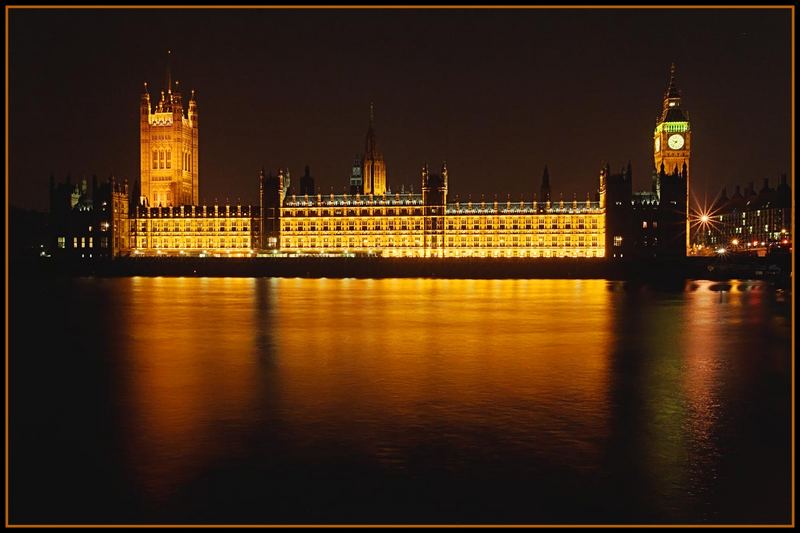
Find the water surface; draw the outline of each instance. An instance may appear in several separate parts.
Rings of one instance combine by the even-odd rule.
[[[10,308],[10,523],[400,523],[787,523],[790,519],[791,295],[762,282],[693,282],[669,288],[599,280],[523,280],[168,278],[26,280],[12,285]]]

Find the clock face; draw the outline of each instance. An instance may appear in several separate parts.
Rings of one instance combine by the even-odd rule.
[[[659,152],[660,150],[660,137],[656,137],[655,142],[655,152]]]
[[[684,145],[684,139],[682,135],[678,134],[673,134],[668,139],[668,144],[671,149],[676,150],[681,149]]]

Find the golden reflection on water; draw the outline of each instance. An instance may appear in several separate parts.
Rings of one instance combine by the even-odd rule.
[[[609,349],[612,343],[607,282],[598,280],[500,280],[352,279],[132,278],[124,281],[119,317],[128,332],[121,342],[128,413],[128,451],[134,475],[154,497],[163,497],[218,459],[246,453],[236,448],[248,432],[274,429],[293,442],[296,453],[314,453],[330,444],[347,446],[352,454],[405,470],[416,445],[435,440],[462,451],[442,458],[443,467],[456,469],[477,455],[489,461],[497,454],[522,450],[555,462],[568,455],[571,468],[589,468],[598,462],[608,424]]]
[[[604,281],[544,280],[435,280],[413,279],[365,280],[318,280],[296,279],[278,281],[275,310],[283,399],[294,410],[289,430],[310,435],[321,425],[332,428],[362,453],[387,454],[395,465],[403,469],[406,458],[402,452],[431,437],[430,427],[442,426],[444,439],[460,440],[468,432],[502,432],[505,445],[525,447],[538,431],[555,437],[541,442],[537,453],[550,454],[560,445],[580,448],[589,462],[597,457],[596,435],[602,434],[606,416],[608,327],[607,292]]]
[[[169,487],[179,484],[194,474],[197,467],[213,460],[215,454],[230,453],[236,434],[245,422],[241,416],[251,409],[258,385],[257,369],[253,357],[253,336],[241,332],[254,331],[253,292],[256,280],[244,278],[200,279],[180,278],[131,278],[127,293],[128,301],[120,318],[128,328],[123,347],[128,390],[120,396],[129,401],[129,449],[135,476],[158,497]]]
[[[426,460],[451,473],[518,463],[520,469],[554,468],[560,473],[610,476],[611,485],[626,491],[620,498],[638,498],[674,518],[689,517],[692,501],[711,489],[721,451],[717,439],[722,409],[734,398],[744,395],[759,360],[741,355],[747,328],[786,329],[763,303],[762,284],[694,282],[675,292],[599,280],[533,280],[130,278],[117,280],[115,316],[123,332],[118,338],[127,463],[136,482],[156,501],[162,501],[223,463],[258,467],[271,460],[299,466],[323,461],[338,453],[394,473],[429,472],[418,465]]]

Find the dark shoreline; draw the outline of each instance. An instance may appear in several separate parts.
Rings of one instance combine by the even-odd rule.
[[[732,279],[757,279],[774,281],[782,285],[791,285],[791,255],[761,258],[749,257],[694,257],[671,261],[614,262],[603,259],[554,259],[484,258],[479,259],[457,258],[327,258],[311,257],[282,258],[119,258],[112,260],[66,261],[49,258],[14,258],[9,263],[11,276],[95,276],[104,277],[137,276],[238,277],[371,278],[513,279],[591,279],[665,281],[677,281],[691,279],[725,280]]]

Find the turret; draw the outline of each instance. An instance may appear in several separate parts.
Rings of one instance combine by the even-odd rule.
[[[601,167],[599,178],[599,186],[597,196],[601,209],[606,207],[607,178],[608,178],[605,167]]]
[[[190,96],[188,112],[189,118],[193,126],[197,126],[198,115],[198,111],[197,102],[194,89],[192,89]]]
[[[140,99],[140,115],[146,119],[152,111],[148,86],[147,82],[144,82],[143,87],[143,92]]]
[[[543,173],[541,185],[540,190],[540,201],[544,202],[551,201],[551,190],[549,177],[549,173],[547,165],[545,165]]]
[[[305,174],[301,177],[300,184],[300,195],[307,195],[311,196],[315,194],[315,183],[313,178],[310,174],[310,168],[307,164],[305,167]]]
[[[446,202],[448,174],[446,162],[443,162],[440,174],[435,174],[430,172],[427,163],[423,164],[422,175],[422,181],[423,203],[425,205],[445,206]]]
[[[277,249],[280,245],[280,208],[282,204],[284,195],[283,186],[284,171],[281,168],[277,177],[273,176],[272,172],[265,176],[263,167],[259,175],[260,215],[262,228],[260,231],[262,248]]]

